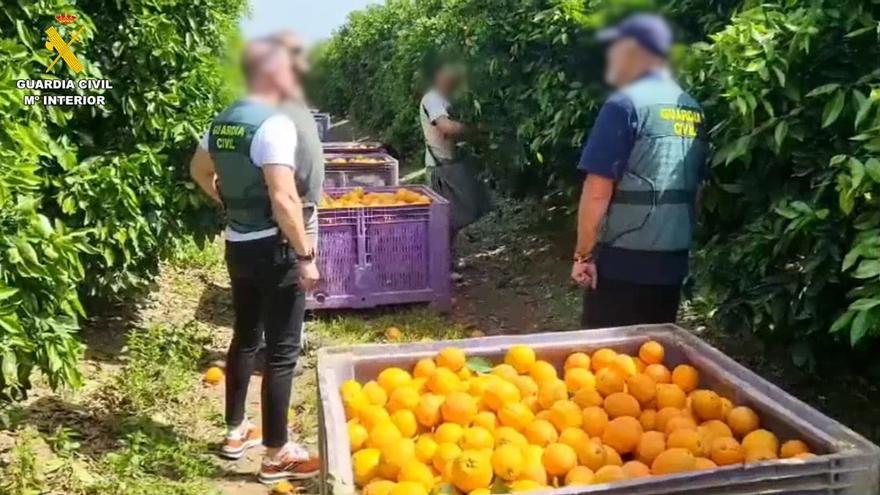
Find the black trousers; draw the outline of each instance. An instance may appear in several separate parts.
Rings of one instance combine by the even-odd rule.
[[[261,339],[265,337],[265,359],[261,395],[261,409],[264,444],[271,448],[282,447],[288,440],[288,413],[294,369],[301,350],[301,335],[305,310],[305,294],[298,285],[299,275],[296,257],[288,245],[282,245],[277,236],[251,241],[226,243],[226,261],[231,280],[232,298],[235,316],[233,337],[227,355],[226,400],[226,422],[231,428],[240,425],[244,419],[249,380],[255,370]]]
[[[599,278],[596,289],[587,289],[584,295],[582,321],[583,328],[590,329],[652,323],[672,323],[676,322],[681,293],[682,285],[645,285]]]

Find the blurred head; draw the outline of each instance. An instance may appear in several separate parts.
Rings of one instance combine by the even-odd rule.
[[[619,24],[599,32],[599,40],[608,44],[606,72],[605,76],[607,84],[618,88],[628,84],[651,70],[666,67],[673,39],[670,27],[662,17],[648,14],[640,14],[629,17]]]
[[[458,88],[461,83],[461,75],[459,70],[451,64],[446,63],[438,66],[433,70],[432,79],[433,85],[436,90],[445,95],[451,94],[454,90]]]
[[[248,43],[243,54],[242,65],[248,88],[249,93],[274,102],[279,102],[289,97],[298,90],[298,82],[290,69],[291,61],[289,54],[281,45],[267,40],[259,40]]]
[[[291,60],[291,66],[295,77],[301,82],[307,76],[311,69],[311,65],[305,44],[301,38],[291,31],[283,31],[273,35],[272,40],[279,44],[287,50]]]

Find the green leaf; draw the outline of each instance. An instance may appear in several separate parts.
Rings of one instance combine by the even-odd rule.
[[[866,279],[876,277],[880,274],[880,261],[876,260],[863,260],[858,266],[852,276],[858,279]]]
[[[811,91],[805,96],[810,97],[818,96],[830,93],[834,91],[840,87],[840,84],[836,83],[830,83],[818,87]]]
[[[18,289],[9,287],[0,287],[0,301],[7,299],[15,295],[18,291]]]
[[[490,489],[490,494],[506,494],[510,493],[511,488],[501,477],[496,477],[494,482]]]
[[[854,126],[857,130],[864,121],[872,107],[874,100],[871,98],[865,97],[859,100],[857,110],[856,116],[854,122]]]
[[[854,346],[862,339],[869,329],[868,318],[869,313],[865,311],[859,312],[853,321],[850,331],[851,345]]]
[[[855,158],[850,158],[849,162],[850,172],[852,183],[850,187],[851,191],[856,190],[860,186],[865,175],[865,167],[862,162]]]
[[[828,102],[823,110],[822,125],[823,128],[828,127],[836,121],[840,115],[845,105],[845,93],[841,91],[838,91],[833,99]]]
[[[880,304],[880,299],[874,298],[863,298],[857,300],[850,304],[849,309],[851,311],[866,311],[871,309],[875,307]]]
[[[855,315],[855,312],[851,311],[847,311],[837,318],[830,328],[829,333],[835,333],[849,326]]]
[[[476,356],[472,357],[469,357],[466,362],[466,366],[472,371],[478,373],[488,373],[492,371],[493,367],[492,363],[488,359],[481,357]]]
[[[777,148],[781,147],[788,133],[788,123],[782,119],[777,125],[774,132],[774,137]]]
[[[865,163],[865,170],[870,179],[876,183],[880,183],[880,159],[874,158],[873,157],[868,159]]]

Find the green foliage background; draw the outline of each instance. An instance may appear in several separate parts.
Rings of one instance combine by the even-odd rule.
[[[468,90],[456,104],[463,119],[481,122],[488,136],[477,150],[496,181],[514,193],[541,195],[549,204],[571,207],[578,187],[575,166],[580,146],[608,90],[601,85],[602,53],[592,41],[596,29],[636,9],[658,9],[679,27],[682,44],[675,57],[679,80],[703,102],[710,117],[714,159],[705,201],[696,270],[700,286],[718,307],[717,317],[729,328],[750,328],[768,338],[795,343],[795,361],[810,364],[809,343],[836,338],[855,344],[880,335],[880,74],[880,3],[876,0],[779,0],[773,3],[750,0],[584,0],[392,0],[357,13],[321,48],[315,92],[320,107],[349,117],[416,161],[422,149],[416,106],[425,89],[424,65],[437,56],[461,58],[470,69]]]
[[[199,133],[234,91],[221,54],[230,53],[229,41],[237,38],[237,22],[246,6],[245,0],[161,0],[103,1],[21,0],[0,6],[0,177],[0,397],[22,395],[34,367],[43,371],[52,386],[79,383],[78,360],[82,350],[77,338],[78,320],[86,315],[82,301],[95,304],[122,296],[142,286],[157,270],[159,261],[191,235],[201,239],[217,231],[215,216],[198,196],[187,179],[187,159]],[[40,91],[15,89],[16,79],[107,78],[114,88],[103,92],[108,102],[102,107],[61,107],[25,106],[22,96]],[[86,27],[73,48],[86,70],[76,75],[60,62],[50,74],[45,71],[51,53],[44,47],[46,27],[56,25],[67,40],[78,27]],[[63,28],[53,17],[61,12],[79,16],[75,23]]]

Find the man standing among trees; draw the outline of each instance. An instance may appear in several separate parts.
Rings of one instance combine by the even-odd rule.
[[[606,81],[617,90],[601,109],[583,151],[578,168],[586,174],[579,206],[577,243],[571,277],[585,289],[582,323],[586,329],[644,323],[675,322],[683,282],[687,275],[694,228],[697,193],[704,176],[708,149],[700,105],[672,79],[667,61],[672,42],[671,30],[665,20],[657,16],[639,13],[600,33],[600,39],[608,43]]]
[[[279,112],[279,105],[301,94],[300,82],[295,76],[290,52],[275,41],[258,41],[247,45],[243,62],[249,93],[217,116],[197,149],[191,164],[191,174],[204,192],[224,206],[228,222],[226,233],[226,260],[230,276],[235,317],[234,332],[226,362],[226,420],[228,431],[221,453],[228,458],[239,459],[251,448],[263,443],[267,449],[259,474],[260,480],[268,483],[289,478],[300,479],[317,475],[320,469],[319,461],[302,447],[288,441],[288,413],[294,368],[299,354],[305,306],[305,293],[318,279],[314,243],[306,232],[303,197],[308,198],[311,191],[298,188],[297,129],[290,119]],[[248,385],[256,364],[256,355],[263,333],[266,341],[266,361],[262,384],[261,403],[262,431],[246,420],[245,408]]]
[[[450,202],[451,218],[451,237],[453,243],[459,230],[475,222],[492,209],[487,187],[480,179],[473,163],[462,154],[458,145],[470,131],[468,126],[452,118],[450,101],[454,92],[460,86],[461,80],[460,69],[451,64],[442,64],[431,69],[432,87],[423,97],[420,103],[420,121],[426,145],[425,159],[431,188]]]

